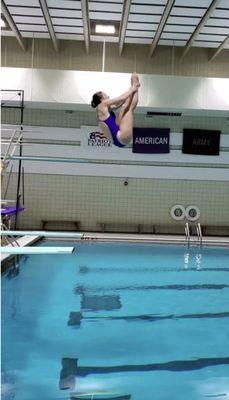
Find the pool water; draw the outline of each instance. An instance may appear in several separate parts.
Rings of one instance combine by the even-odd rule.
[[[22,260],[18,271],[11,270],[2,277],[2,400],[102,399],[137,400],[170,400],[229,399],[229,248],[192,248],[170,245],[97,243],[93,242],[81,243],[75,242],[76,251],[71,255],[33,255]],[[41,245],[46,246],[69,245],[69,243],[44,241]]]

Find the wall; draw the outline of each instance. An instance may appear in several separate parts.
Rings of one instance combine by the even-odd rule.
[[[175,222],[171,219],[169,211],[174,204],[191,205],[196,204],[201,210],[200,224],[209,227],[203,233],[226,234],[229,226],[229,211],[228,207],[229,191],[228,173],[229,163],[229,145],[228,122],[226,118],[204,118],[187,117],[183,118],[171,117],[144,118],[144,126],[170,126],[172,131],[171,136],[171,152],[166,155],[136,155],[131,152],[131,148],[107,150],[95,149],[86,149],[82,144],[84,130],[77,128],[52,128],[25,126],[25,145],[23,149],[23,155],[77,158],[85,158],[89,161],[83,164],[71,163],[59,163],[24,161],[25,173],[25,198],[26,212],[20,216],[20,228],[41,229],[43,220],[67,221],[79,221],[79,230],[102,230],[104,222],[106,230],[122,231],[165,232],[184,232],[184,222]],[[190,156],[181,153],[182,127],[202,127],[222,130],[220,156]],[[62,222],[61,224],[49,224],[46,229],[75,229],[74,225]],[[16,184],[16,174],[13,174],[7,198],[15,198]],[[71,124],[89,119],[85,113],[75,113]],[[68,114],[62,113],[62,125],[69,123]],[[37,118],[37,124],[40,120],[47,121],[47,112],[40,112],[41,119]],[[142,115],[136,115],[136,125],[143,124]],[[56,114],[53,110],[49,116],[49,124],[53,123]],[[36,115],[36,110],[27,110],[29,115]],[[3,128],[3,137],[7,137],[10,133]],[[91,165],[90,160],[99,162]],[[127,177],[128,185],[123,185]],[[16,171],[18,162],[14,161]],[[177,132],[173,132],[176,126]]]
[[[77,164],[75,164],[75,175],[63,175],[58,172],[63,164],[59,164],[54,174],[47,174],[38,168],[36,172],[26,169],[25,183],[26,211],[20,218],[20,228],[36,229],[41,227],[42,220],[47,219],[80,221],[79,230],[102,230],[101,223],[108,222],[107,229],[121,231],[136,231],[139,223],[143,232],[182,232],[184,223],[173,222],[169,214],[170,207],[176,203],[187,205],[194,203],[201,208],[201,224],[210,227],[204,232],[214,234],[227,234],[229,225],[229,179],[220,182],[214,175],[216,165],[210,163],[207,168],[210,176],[209,180],[200,179],[177,179],[172,175],[162,178],[153,177],[144,178],[130,177],[128,186],[124,186],[124,177],[96,176],[83,176],[77,174]],[[136,69],[139,73],[184,76],[229,78],[229,52],[225,50],[211,62],[207,62],[212,50],[208,49],[193,48],[181,62],[180,58],[181,48],[158,47],[152,58],[148,58],[148,46],[125,45],[122,58],[118,57],[118,46],[109,43],[106,47],[105,71],[129,73]],[[29,40],[26,54],[22,51],[14,38],[2,38],[2,66],[8,67],[59,69],[94,71],[102,71],[102,43],[93,43],[89,56],[85,54],[84,43],[72,41],[62,41],[60,54],[55,53],[50,40]],[[221,117],[202,115],[175,117],[158,117],[148,118],[143,114],[136,112],[135,126],[170,127],[172,132],[181,134],[183,128],[220,129],[225,136],[229,135],[228,123],[229,113]],[[95,126],[96,122],[94,113],[73,111],[71,107],[67,110],[25,108],[24,123],[28,125],[70,128],[79,128],[83,125]],[[19,114],[17,110],[4,109],[2,115],[2,122],[9,124],[19,123]],[[16,188],[16,174],[13,174],[7,197],[14,197]],[[229,164],[228,160],[218,165],[217,170],[229,176]],[[74,225],[64,224],[49,226],[47,228],[74,229]],[[165,167],[168,173],[170,167],[159,160],[156,165],[162,171]],[[203,161],[203,157],[190,167],[196,170],[200,168]],[[35,140],[45,143],[45,139],[40,136],[38,127]],[[184,174],[184,166],[179,161],[176,167]],[[67,144],[65,135],[59,141],[59,146]],[[223,154],[227,159],[229,152],[225,145]],[[52,137],[50,146],[56,142]]]
[[[81,126],[81,128],[60,128],[36,127],[24,125],[24,129],[23,164],[27,173],[70,175],[95,176],[142,178],[153,179],[170,179],[170,178],[182,180],[210,180],[228,181],[229,151],[229,134],[222,133],[220,139],[220,154],[217,156],[201,156],[182,153],[182,131],[178,132],[171,130],[170,137],[170,152],[165,154],[141,154],[133,153],[131,144],[124,148],[120,149],[113,145],[106,147],[97,145],[91,146],[87,143],[90,137],[90,133],[98,131],[98,126]],[[2,126],[2,133],[4,139],[10,138],[14,127],[10,125]],[[18,167],[18,161],[11,161],[13,168],[13,172],[16,172]],[[3,143],[2,148],[3,152],[7,150],[8,144]],[[148,127],[152,126],[151,118],[148,118]],[[19,148],[14,152],[14,156],[19,155]],[[223,119],[218,118],[218,127]],[[33,159],[38,157],[38,162]]]
[[[4,88],[10,90],[10,98],[13,96],[12,90],[14,90],[16,96],[18,88],[24,91],[24,99],[26,107],[33,108],[45,108],[81,110],[91,110],[90,102],[93,94],[99,90],[101,90],[113,98],[127,91],[130,87],[131,75],[125,73],[81,71],[49,70],[44,69],[16,68],[2,68],[1,72],[3,81],[9,84]],[[229,109],[229,79],[223,78],[213,78],[172,76],[145,74],[139,74],[141,85],[139,92],[138,111],[144,113],[148,110],[156,110],[181,111],[193,115],[194,112],[207,113],[213,115],[225,114]],[[9,97],[7,90],[1,95],[6,104]]]
[[[123,53],[120,58],[118,54],[118,45],[113,43],[106,43],[105,72],[112,72],[130,73],[134,70],[142,74],[156,74],[165,75],[188,76],[216,77],[229,78],[229,50],[223,50],[213,61],[207,62],[214,49],[210,49],[192,48],[183,60],[180,59],[182,48],[176,47],[158,46],[153,56],[149,59],[149,46],[145,45],[125,44]],[[84,42],[61,40],[60,52],[56,53],[53,48],[51,40],[41,39],[28,40],[28,51],[24,53],[15,39],[11,37],[2,37],[2,67],[38,68],[66,70],[91,71],[102,71],[103,43],[92,42],[89,55],[86,54]]]
[[[170,208],[176,203],[185,205],[196,204],[201,210],[201,216],[200,221],[202,225],[214,227],[203,233],[227,233],[229,215],[228,210],[229,184],[215,181],[205,181],[145,179],[130,178],[128,186],[124,186],[122,178],[70,176],[37,174],[27,174],[25,180],[26,212],[20,216],[20,227],[24,229],[42,229],[42,220],[80,221],[79,230],[86,230],[101,231],[102,223],[106,223],[106,230],[137,232],[139,223],[143,232],[153,232],[156,227],[156,232],[184,232],[184,222],[173,222],[169,213]],[[74,225],[64,223],[60,224],[48,224],[46,229],[75,229]],[[8,198],[13,195],[13,190],[16,186],[16,176],[13,177]]]

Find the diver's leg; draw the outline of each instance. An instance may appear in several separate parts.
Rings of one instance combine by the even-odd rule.
[[[119,122],[119,127],[120,129],[117,135],[118,139],[119,139],[125,144],[129,143],[131,141],[133,134],[133,129],[134,119],[133,114],[136,107],[138,103],[138,92],[137,90],[132,97],[132,101],[131,101],[130,105],[120,112],[120,114],[118,118]]]

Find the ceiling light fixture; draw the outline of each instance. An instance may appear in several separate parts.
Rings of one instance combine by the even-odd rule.
[[[96,24],[95,28],[95,32],[99,34],[115,34],[115,26],[113,25],[106,25]]]

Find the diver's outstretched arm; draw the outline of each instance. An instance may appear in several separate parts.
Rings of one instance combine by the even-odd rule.
[[[124,103],[127,99],[130,96],[137,91],[139,86],[138,85],[134,83],[130,88],[129,90],[125,92],[121,95],[112,99],[108,98],[108,99],[103,100],[101,104],[108,107],[115,106],[117,107],[120,103]]]
[[[115,109],[115,110],[119,108],[124,104],[126,100],[121,101],[119,104],[114,105],[109,108],[114,109]],[[132,96],[131,94],[129,97],[129,99],[131,95]]]

